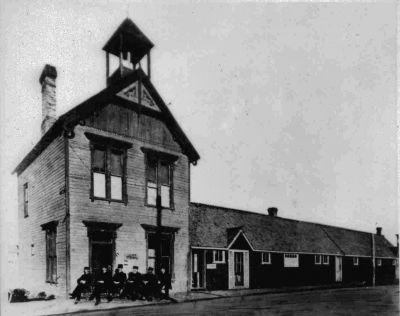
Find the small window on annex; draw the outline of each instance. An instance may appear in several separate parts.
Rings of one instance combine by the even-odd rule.
[[[284,267],[299,267],[299,256],[298,254],[294,254],[290,253],[291,254],[284,254]]]
[[[225,263],[225,251],[221,250],[213,250],[213,263]]]
[[[264,264],[271,264],[271,253],[267,252],[262,252],[261,255],[261,263]]]

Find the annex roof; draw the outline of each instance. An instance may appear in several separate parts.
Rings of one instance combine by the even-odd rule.
[[[232,231],[239,227],[246,236],[249,242],[256,251],[268,251],[323,254],[363,256],[371,256],[371,233],[357,231],[336,227],[288,219],[251,212],[197,203],[190,203],[190,217],[189,226],[191,245],[195,247],[227,248],[232,240]],[[391,249],[392,245],[382,236],[375,235],[376,257],[396,258]]]

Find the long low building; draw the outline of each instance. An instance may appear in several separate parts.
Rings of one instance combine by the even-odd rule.
[[[339,282],[372,284],[375,273],[376,284],[393,283],[396,278],[396,248],[382,235],[380,227],[376,233],[371,233],[278,217],[278,208],[268,208],[268,215],[191,202],[189,221],[190,240],[192,260],[192,289],[221,290],[226,289],[275,287],[285,285],[300,285],[325,284]]]

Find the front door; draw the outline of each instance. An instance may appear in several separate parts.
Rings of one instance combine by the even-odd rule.
[[[249,252],[240,250],[229,250],[229,288],[249,288]]]
[[[342,257],[336,256],[335,259],[335,281],[338,282],[342,282]]]
[[[115,244],[114,234],[110,232],[98,231],[92,231],[90,238],[90,263],[92,272],[96,274],[96,273],[100,271],[102,267],[113,267],[114,259],[114,242]]]
[[[92,271],[95,273],[99,272],[102,267],[114,266],[113,265],[113,248],[111,243],[106,243],[92,242]]]
[[[195,249],[193,250],[192,251],[192,287],[193,289],[197,289],[204,288],[205,265],[204,264],[204,250]]]

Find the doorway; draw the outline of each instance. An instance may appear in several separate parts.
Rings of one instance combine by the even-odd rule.
[[[94,273],[98,273],[101,269],[102,267],[106,267],[110,266],[113,267],[113,247],[112,242],[102,242],[92,241],[91,250],[91,268],[93,272]]]
[[[338,282],[342,282],[342,257],[336,256],[335,259],[335,281]]]
[[[201,289],[205,288],[205,264],[204,266],[205,258],[205,251],[203,250],[197,249],[193,249],[192,252],[192,289]]]
[[[249,252],[241,250],[229,250],[229,288],[232,289],[239,288],[249,288]]]

